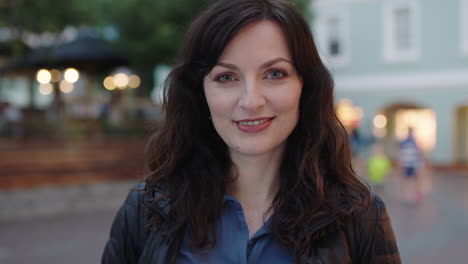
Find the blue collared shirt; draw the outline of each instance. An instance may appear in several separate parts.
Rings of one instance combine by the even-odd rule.
[[[221,216],[215,224],[216,240],[215,247],[206,252],[203,252],[191,246],[187,231],[182,241],[177,257],[176,263],[181,264],[216,263],[223,263],[241,264],[245,263],[268,264],[275,263],[279,264],[286,263],[294,263],[293,254],[281,246],[279,242],[273,235],[271,231],[271,218],[267,220],[263,226],[249,239],[249,234],[248,229],[240,203],[231,195],[225,194]]]

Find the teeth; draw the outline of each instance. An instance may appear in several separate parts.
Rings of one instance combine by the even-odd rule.
[[[249,121],[243,122],[245,121],[239,122],[240,125],[255,126],[259,125],[269,120],[270,119],[262,119],[264,120]]]

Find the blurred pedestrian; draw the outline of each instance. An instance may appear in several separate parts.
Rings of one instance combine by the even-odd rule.
[[[368,174],[368,178],[370,185],[374,187],[378,190],[383,188],[386,180],[386,178],[389,173],[391,169],[391,163],[388,157],[384,153],[382,145],[379,143],[375,143],[372,147],[371,153],[368,160],[367,164]]]
[[[347,134],[334,113],[332,77],[321,61],[313,40],[307,21],[288,0],[220,0],[205,11],[192,24],[182,48],[181,61],[172,71],[166,83],[165,121],[148,145],[148,165],[150,172],[144,183],[137,186],[142,191],[132,191],[116,217],[102,259],[103,263],[366,263],[401,263],[390,221],[383,202],[378,196],[372,196],[368,188],[352,171]]]
[[[423,157],[422,152],[418,145],[414,136],[414,131],[412,127],[408,127],[408,134],[406,138],[399,142],[399,164],[404,180],[404,198],[406,202],[410,204],[417,203],[421,202],[424,198],[420,185],[419,187],[418,175],[421,168],[423,164]]]
[[[367,144],[366,140],[361,134],[358,127],[353,127],[349,135],[350,146],[352,161],[352,165],[354,169],[358,175],[363,175],[365,172],[365,160],[363,157],[364,152],[367,148]]]
[[[8,104],[9,103],[5,102],[0,101],[0,136],[5,136],[8,134],[7,123],[6,111]]]
[[[22,110],[7,101],[6,103],[3,110],[3,115],[6,122],[6,126],[7,136],[11,137],[12,138],[20,138],[23,136],[24,132],[22,121],[23,117]]]
[[[360,153],[362,146],[363,141],[361,136],[358,130],[358,128],[352,128],[350,134],[350,146],[352,157],[355,157],[360,155]]]

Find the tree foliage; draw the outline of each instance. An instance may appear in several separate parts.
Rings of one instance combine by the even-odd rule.
[[[95,28],[112,28],[118,33],[114,41],[116,46],[130,59],[132,66],[142,71],[147,71],[146,75],[150,76],[149,72],[158,64],[171,64],[177,54],[179,45],[189,24],[200,11],[217,0],[85,0],[75,1],[53,0],[0,0],[0,28],[8,28],[13,35],[11,40],[0,44],[10,46],[10,50],[14,50],[15,56],[23,55],[25,51],[21,41],[25,33],[59,33],[69,26],[79,27],[85,25],[91,26]],[[311,0],[293,0],[308,17],[308,4]]]
[[[52,35],[61,32],[66,26],[93,25],[99,24],[99,17],[95,10],[97,3],[92,0],[69,1],[51,0],[0,0],[0,29],[8,29],[8,39],[2,45],[7,47],[11,51],[13,56],[23,56],[27,49],[22,41],[27,34],[41,34],[46,32]]]
[[[150,0],[120,0],[118,5],[115,6],[109,21],[117,28],[119,34],[118,45],[132,58],[134,62],[142,66],[154,67],[154,65],[161,63],[170,63],[177,51],[177,48],[183,36],[184,32],[194,15],[199,12],[208,4],[213,1],[160,0],[158,1]]]
[[[162,64],[172,64],[176,56],[185,32],[191,21],[205,8],[217,0],[199,0],[195,1],[179,0],[101,0],[108,1],[105,5],[109,7],[108,11],[108,22],[114,26],[118,31],[119,36],[116,42],[122,51],[129,56],[134,66],[140,70],[140,74],[144,75],[149,83],[147,86],[152,87],[151,83],[153,82],[151,72],[155,65]],[[308,4],[311,0],[293,0],[308,18],[309,16],[309,8]]]
[[[179,45],[188,26],[195,16],[216,0],[199,0],[195,1],[179,0],[115,0],[111,3],[115,3],[109,21],[117,28],[119,33],[118,44],[132,59],[137,65],[152,67],[159,63],[171,64],[177,53]],[[305,15],[308,16],[308,2],[311,0],[294,0],[300,9],[306,12]]]

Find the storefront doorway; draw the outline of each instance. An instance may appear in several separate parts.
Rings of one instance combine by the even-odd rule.
[[[412,104],[397,103],[383,108],[378,115],[386,117],[386,126],[374,127],[374,135],[381,138],[383,142],[385,150],[392,158],[396,158],[397,152],[397,142],[405,138],[410,127],[413,128],[415,138],[421,149],[425,152],[431,151],[435,147],[437,129],[435,112],[431,109],[420,105]]]
[[[461,164],[468,165],[468,105],[457,108],[456,112],[455,131],[454,143],[455,157],[455,161]]]

